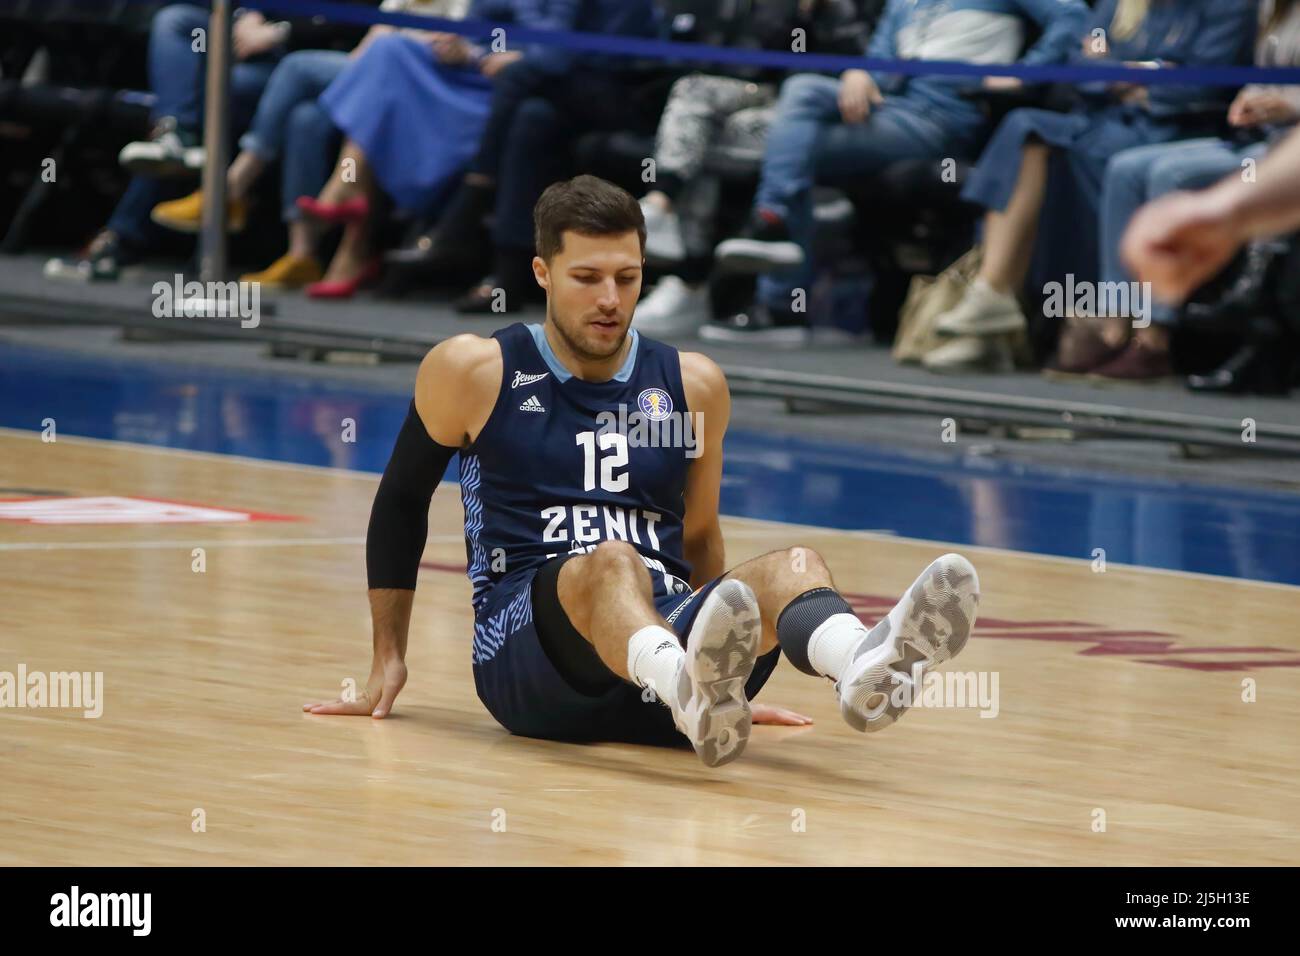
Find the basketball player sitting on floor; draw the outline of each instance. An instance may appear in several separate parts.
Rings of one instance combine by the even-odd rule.
[[[408,628],[432,493],[457,450],[475,620],[473,671],[479,698],[497,721],[515,734],[551,739],[666,743],[686,737],[709,767],[741,755],[754,722],[750,703],[784,654],[799,671],[833,680],[843,718],[860,732],[893,724],[912,698],[895,692],[963,649],[974,623],[979,594],[975,569],[955,553],[934,560],[889,614],[870,630],[853,614],[817,553],[804,547],[772,552],[727,570],[718,515],[723,439],[731,408],[726,380],[714,361],[640,336],[630,325],[641,286],[645,229],[639,205],[626,191],[593,176],[550,185],[535,205],[535,277],[548,296],[544,323],[503,328],[487,338],[462,333],[432,348],[419,369],[412,405],[376,494],[367,535],[367,563],[373,626],[373,667],[361,699],[303,706],[311,713],[386,716],[405,683]]]

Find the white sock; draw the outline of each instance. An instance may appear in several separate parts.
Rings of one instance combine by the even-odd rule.
[[[628,643],[628,673],[639,686],[651,688],[659,699],[671,707],[676,701],[676,677],[685,653],[675,634],[659,625],[651,625],[642,628],[632,635]]]
[[[838,613],[831,616],[815,629],[808,640],[808,661],[818,673],[837,681],[849,660],[849,656],[866,635],[869,630],[853,613]]]

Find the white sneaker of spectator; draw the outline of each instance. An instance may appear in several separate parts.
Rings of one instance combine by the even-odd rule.
[[[192,175],[202,170],[206,156],[204,147],[198,143],[196,134],[180,129],[173,118],[163,116],[155,126],[148,140],[137,141],[126,144],[119,153],[119,164],[133,174],[154,177],[162,177]]]
[[[634,312],[633,325],[640,332],[655,337],[688,336],[693,335],[712,318],[708,285],[692,287],[676,276],[668,275],[663,277],[650,293],[640,301]]]
[[[1011,347],[1005,335],[963,336],[953,338],[928,352],[922,357],[922,365],[931,372],[952,374],[970,372],[1008,373],[1014,370],[1014,361]]]
[[[970,285],[966,293],[957,305],[937,317],[935,321],[935,331],[942,335],[989,335],[1016,331],[1026,327],[1026,321],[1015,295],[997,291],[981,278],[976,278]]]
[[[666,209],[657,203],[642,198],[640,203],[647,231],[645,253],[648,260],[662,262],[681,262],[686,256],[680,220],[676,212],[671,209]]]

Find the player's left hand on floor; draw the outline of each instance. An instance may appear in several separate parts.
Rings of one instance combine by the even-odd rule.
[[[319,715],[371,716],[377,720],[387,716],[407,679],[407,670],[403,660],[393,659],[377,665],[373,670],[366,689],[358,691],[355,700],[338,699],[304,704],[303,711]]]
[[[813,724],[813,719],[783,707],[751,702],[752,724],[785,725],[796,726],[809,725]]]

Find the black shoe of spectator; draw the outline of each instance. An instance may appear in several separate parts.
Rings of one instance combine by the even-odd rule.
[[[205,150],[196,131],[179,127],[173,117],[161,117],[147,140],[128,143],[119,153],[119,164],[133,174],[156,178],[195,175],[201,171],[205,160]]]
[[[1248,320],[1252,315],[1265,310],[1265,300],[1274,283],[1275,272],[1274,266],[1288,250],[1287,244],[1274,241],[1252,242],[1245,251],[1243,264],[1235,280],[1214,302],[1189,301],[1183,309],[1186,319],[1201,323],[1215,323],[1235,326]]]
[[[1287,395],[1290,388],[1290,352],[1284,349],[1269,349],[1254,343],[1247,343],[1218,368],[1206,375],[1189,375],[1186,383],[1189,390],[1200,393],[1217,394],[1235,394],[1250,393],[1264,395]]]
[[[385,264],[415,270],[442,271],[453,272],[481,268],[490,256],[490,246],[485,233],[479,232],[470,237],[463,237],[457,241],[443,241],[441,231],[437,229],[434,233],[422,235],[412,244],[388,251],[384,256]]]
[[[454,308],[457,313],[484,315],[518,313],[528,304],[537,301],[540,290],[534,283],[531,289],[526,285],[503,282],[496,276],[487,276],[454,302]]]
[[[803,316],[787,310],[777,310],[756,302],[747,310],[704,325],[699,332],[701,338],[709,341],[733,343],[746,343],[793,347],[803,346],[808,343],[809,331]]]
[[[48,260],[44,268],[44,274],[47,279],[82,282],[103,281],[117,281],[122,267],[138,260],[139,256],[112,231],[104,229],[97,234],[87,247],[73,257],[53,258]]]
[[[804,260],[803,249],[791,239],[785,220],[769,210],[758,209],[754,211],[740,236],[722,242],[715,248],[715,259],[722,270],[735,273],[761,273],[785,270],[801,265]]]

